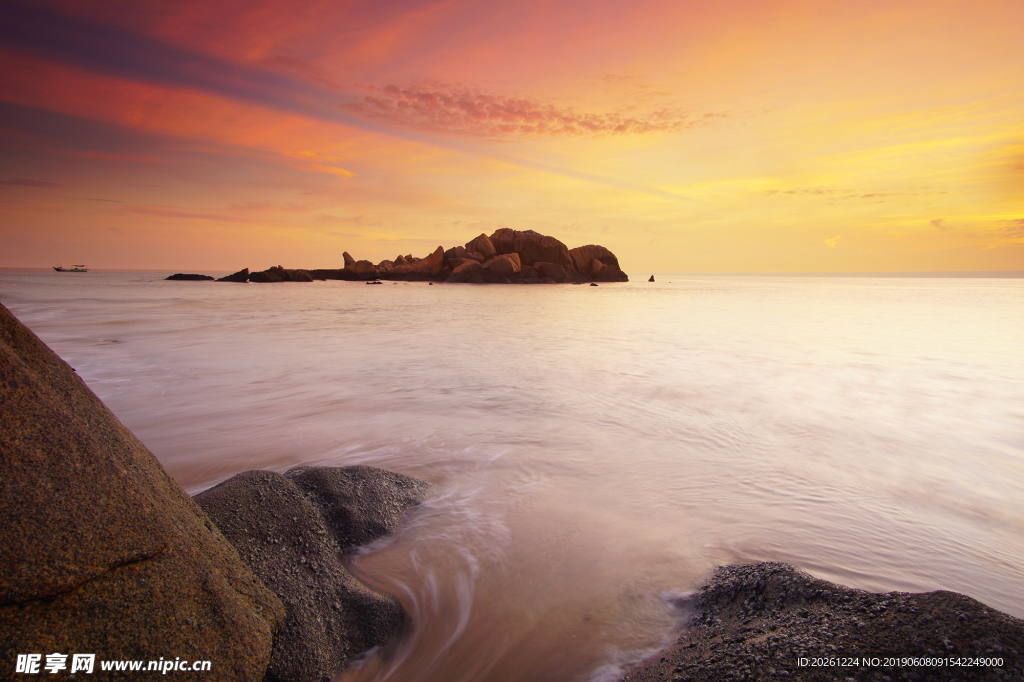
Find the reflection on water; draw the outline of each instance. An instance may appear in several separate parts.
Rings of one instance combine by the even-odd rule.
[[[345,680],[598,680],[614,678],[616,666],[663,642],[679,625],[676,597],[696,587],[719,562],[788,560],[819,576],[870,590],[956,589],[1018,616],[1024,615],[1024,385],[1022,280],[676,276],[601,287],[364,285],[340,282],[262,286],[160,281],[150,273],[96,273],[73,288],[58,273],[0,273],[0,300],[66,359],[186,488],[195,493],[243,469],[369,463],[436,482],[434,497],[412,513],[401,532],[368,548],[351,565],[364,580],[398,596],[415,621],[408,638],[345,675]]]

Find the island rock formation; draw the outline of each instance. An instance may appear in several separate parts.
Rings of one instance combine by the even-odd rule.
[[[0,528],[0,679],[15,679],[18,655],[95,653],[94,680],[121,679],[123,673],[103,672],[101,661],[155,661],[166,656],[212,661],[211,680],[312,682],[331,677],[355,653],[380,644],[399,630],[406,617],[397,602],[362,585],[339,563],[339,554],[395,530],[407,509],[423,499],[428,483],[369,467],[295,469],[284,475],[262,471],[245,472],[191,499],[153,457],[65,363],[0,304],[0,513],[5,522]]]
[[[724,566],[696,594],[677,603],[681,611],[689,613],[688,626],[675,643],[629,672],[620,682],[690,681],[723,682],[730,680],[860,681],[935,680],[1024,680],[1024,622],[963,595],[945,591],[922,593],[872,593],[836,585],[813,577],[781,562],[760,564]],[[917,658],[918,664],[899,662]]]
[[[343,253],[344,266],[337,269],[285,269],[279,265],[260,272],[249,273],[247,269],[222,278],[217,281],[272,283],[277,282],[307,282],[317,280],[371,281],[376,280],[423,281],[461,283],[556,283],[625,282],[629,279],[621,269],[617,258],[609,249],[598,245],[587,245],[570,249],[558,239],[529,230],[521,231],[501,227],[491,235],[481,234],[465,244],[447,249],[439,246],[427,256],[419,257],[407,254],[375,264],[367,260],[356,260],[347,252]]]

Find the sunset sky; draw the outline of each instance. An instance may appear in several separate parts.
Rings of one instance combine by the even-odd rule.
[[[572,247],[596,242],[613,250],[628,273],[1024,270],[1024,1],[789,0],[518,2],[289,0],[53,0],[28,3],[1,1],[0,12],[0,268],[80,263],[100,268],[232,271],[244,267],[341,267],[343,251],[375,261],[452,246],[503,226],[552,234]]]

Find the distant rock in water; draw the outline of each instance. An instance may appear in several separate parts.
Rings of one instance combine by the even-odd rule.
[[[652,274],[649,279],[648,282],[655,282],[655,278],[654,278],[653,274]]]
[[[248,282],[249,274],[249,268],[243,268],[243,269],[235,273],[217,279],[218,282],[227,282],[244,283]]]
[[[215,279],[211,276],[196,274],[177,273],[165,278],[165,280],[184,281],[211,281]]]
[[[365,280],[426,281],[460,283],[553,283],[626,282],[629,278],[620,268],[617,258],[611,251],[601,245],[588,245],[569,249],[558,239],[529,230],[521,231],[501,227],[491,235],[481,234],[465,245],[446,249],[441,245],[425,257],[415,257],[411,254],[399,255],[393,260],[384,260],[375,265],[370,260],[357,260],[347,252],[343,253],[344,267],[336,269],[289,270],[279,266],[247,275],[247,281],[264,283],[283,282],[307,282],[317,280]],[[246,281],[241,279],[222,278],[218,281]],[[241,276],[244,270],[228,277]]]
[[[265,679],[283,682],[317,682],[334,677],[354,655],[385,643],[408,619],[395,598],[374,591],[359,582],[344,568],[340,555],[396,530],[407,509],[422,502],[430,486],[425,482],[388,471],[362,466],[344,467],[299,467],[283,475],[269,471],[246,471],[193,498],[237,550],[244,563],[283,601],[287,616],[275,639]]]
[[[0,665],[0,679],[15,679],[14,666],[18,654],[92,652],[102,659],[146,660],[175,655],[214,662],[216,679],[260,681],[270,659],[273,633],[285,619],[284,605],[241,561],[236,550],[142,444],[116,418],[64,362],[0,304],[0,519]]]
[[[724,566],[691,598],[678,603],[681,612],[690,612],[689,625],[676,642],[629,672],[621,681],[697,680],[716,682],[731,680],[854,680],[858,681],[891,680],[1023,680],[1024,672],[1024,622],[958,593],[943,591],[923,593],[873,593],[836,585],[813,577],[781,562]],[[908,658],[942,663],[894,663]],[[949,660],[977,662],[947,665]]]

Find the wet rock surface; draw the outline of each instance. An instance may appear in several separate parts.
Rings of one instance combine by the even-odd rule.
[[[194,498],[234,546],[245,563],[283,601],[286,613],[283,625],[275,637],[266,677],[267,682],[316,682],[333,677],[357,654],[383,644],[402,629],[407,617],[396,599],[368,588],[348,572],[343,563],[344,553],[394,531],[410,508],[423,500],[429,488],[428,483],[395,473],[364,466],[343,467],[300,467],[283,475],[268,471],[245,471]]]
[[[781,562],[721,567],[711,581],[690,598],[679,603],[680,608],[691,612],[689,626],[674,644],[620,678],[636,682],[677,681],[805,680],[810,681],[915,681],[1024,680],[1024,622],[997,611],[963,595],[944,591],[925,593],[872,593],[836,585],[813,577]]]
[[[95,653],[98,660],[154,660],[167,655],[214,662],[218,679],[261,680],[270,657],[273,632],[284,619],[284,606],[241,561],[237,552],[138,439],[131,434],[68,366],[5,308],[0,305],[0,519],[0,657],[0,679],[14,679],[17,654]],[[94,679],[109,679],[112,673],[102,674],[97,667]]]

